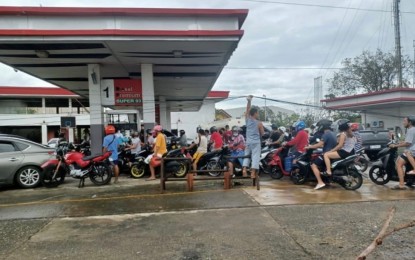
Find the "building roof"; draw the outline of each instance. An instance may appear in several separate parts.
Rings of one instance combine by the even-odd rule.
[[[111,8],[47,7],[0,7],[0,61],[14,68],[44,80],[52,84],[69,90],[85,98],[89,98],[89,82],[92,78],[88,74],[88,64],[100,64],[100,79],[134,79],[142,77],[140,64],[152,64],[155,98],[157,102],[162,95],[167,103],[167,107],[172,111],[197,111],[200,107],[236,48],[244,32],[241,28],[248,14],[247,9],[197,9]]]
[[[79,95],[75,94],[68,90],[60,88],[52,87],[25,87],[5,86],[0,86],[0,96],[5,97],[45,97],[66,98],[71,97],[75,98],[79,98]]]
[[[363,110],[372,110],[390,108],[394,107],[413,106],[413,102],[415,101],[415,88],[395,88],[382,91],[368,93],[349,96],[330,99],[321,100],[325,108],[329,109],[350,110],[354,111]]]

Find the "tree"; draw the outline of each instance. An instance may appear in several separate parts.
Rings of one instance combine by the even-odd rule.
[[[402,56],[403,86],[397,86],[397,63],[394,54],[389,53],[385,53],[378,49],[374,54],[369,51],[365,51],[360,55],[352,59],[351,58],[347,58],[342,61],[343,68],[336,72],[332,78],[327,80],[329,84],[329,97],[349,95],[361,93],[368,93],[398,87],[405,87],[410,84],[409,79],[411,75],[413,66],[411,59],[407,56]]]

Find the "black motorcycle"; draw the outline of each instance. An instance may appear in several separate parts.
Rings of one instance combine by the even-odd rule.
[[[378,152],[377,157],[378,160],[376,164],[372,166],[369,172],[369,177],[375,184],[379,185],[383,185],[391,181],[399,181],[395,163],[398,157],[398,148],[390,148],[389,145],[393,143],[391,141],[387,147]],[[414,185],[415,181],[415,176],[407,174],[406,173],[413,169],[410,163],[405,164],[405,176],[404,179],[408,186]]]
[[[292,180],[294,184],[299,185],[303,184],[308,181],[315,181],[316,179],[314,174],[311,168],[311,162],[318,157],[322,155],[322,151],[321,149],[317,149],[315,150],[309,149],[294,160],[290,174],[291,174],[291,180]]]
[[[139,178],[143,177],[146,173],[149,173],[149,168],[148,164],[145,163],[145,160],[152,152],[151,148],[147,145],[147,146],[142,147],[140,152],[137,153],[134,158],[130,168],[130,173],[133,178]]]
[[[321,175],[322,179],[325,183],[336,183],[340,185],[347,190],[355,190],[361,187],[363,183],[363,179],[362,174],[360,169],[356,167],[355,163],[356,159],[361,155],[361,151],[357,151],[354,155],[348,156],[347,158],[334,161],[331,166],[332,170],[332,176]],[[305,171],[305,174],[293,174],[292,172],[291,178],[295,184],[302,184],[309,179],[315,178],[310,166],[310,161],[303,160],[308,156],[301,158],[297,158],[296,166],[300,170],[297,172]]]

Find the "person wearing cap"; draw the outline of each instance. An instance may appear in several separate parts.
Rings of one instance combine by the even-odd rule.
[[[105,127],[105,133],[106,135],[103,140],[103,153],[105,153],[108,151],[112,152],[111,153],[111,157],[110,155],[109,160],[110,162],[113,167],[114,173],[114,183],[118,183],[119,170],[118,163],[118,149],[120,142],[119,138],[117,137],[115,133],[116,131],[114,126],[113,125],[109,125]]]
[[[216,127],[214,126],[210,128],[210,130],[211,136],[209,140],[211,145],[211,151],[214,151],[221,150],[223,145],[223,139],[219,132],[218,132]]]
[[[359,132],[359,124],[357,123],[352,123],[350,126],[354,136],[355,136],[356,140],[355,148],[355,151],[357,151],[363,148],[362,142],[362,138]]]
[[[276,124],[272,124],[271,127],[273,131],[270,137],[271,141],[270,139],[269,147],[273,148],[277,148],[279,147],[281,143],[278,143],[279,138],[280,140],[281,135],[283,135]]]
[[[324,159],[326,167],[326,174],[330,176],[332,175],[331,168],[331,159],[343,159],[353,154],[354,154],[354,149],[356,141],[350,126],[349,127],[348,121],[338,126],[339,131],[340,131],[338,144],[332,149],[324,154]]]
[[[153,148],[153,144],[154,146],[155,139],[153,135],[153,131],[151,129],[147,129],[146,132],[147,136],[146,137],[146,145],[148,145],[152,150]]]
[[[156,135],[156,140],[154,145],[152,161],[154,157],[155,159],[159,158],[161,159],[164,154],[167,153],[167,148],[165,136],[162,132],[162,126],[160,125],[156,125],[153,129],[153,134]],[[149,164],[150,168],[151,176],[146,180],[155,180],[156,178],[155,173],[155,169],[156,167],[151,163]]]
[[[316,143],[305,147],[305,150],[322,148],[323,154],[333,149],[337,144],[337,140],[336,136],[331,129],[331,122],[328,121],[318,126],[317,132],[323,133],[320,140]],[[321,155],[315,159],[311,163],[311,168],[317,180],[317,184],[314,189],[317,190],[324,188],[326,185],[322,180],[320,172],[320,169],[324,169],[325,164],[324,162],[323,155]]]

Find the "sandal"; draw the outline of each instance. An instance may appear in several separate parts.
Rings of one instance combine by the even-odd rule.
[[[412,170],[408,172],[405,174],[411,175],[415,175],[415,170]]]
[[[314,190],[318,190],[323,188],[327,185],[324,183],[322,184],[317,184],[315,188],[314,189]]]
[[[405,187],[402,187],[398,185],[395,186],[390,189],[393,190],[407,190],[407,187],[403,186]]]

